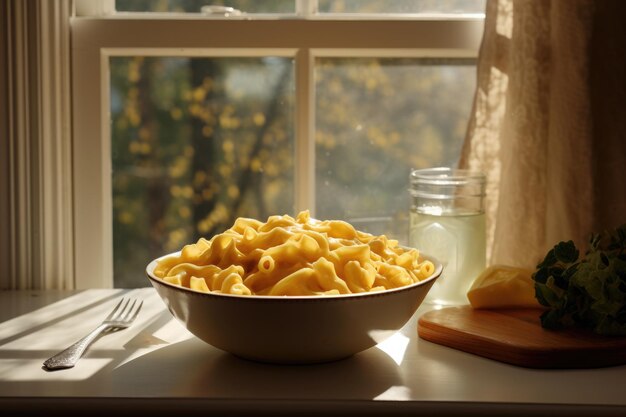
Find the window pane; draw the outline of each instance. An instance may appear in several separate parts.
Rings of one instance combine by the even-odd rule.
[[[319,9],[320,13],[375,13],[379,14],[392,13],[484,13],[486,0],[319,0]]]
[[[143,271],[149,260],[178,249],[202,236],[209,237],[226,229],[239,216],[266,218],[269,214],[293,212],[294,94],[293,61],[289,58],[219,58],[115,57],[111,60],[111,133],[114,264],[114,286],[119,287],[147,286]]]
[[[475,66],[472,60],[399,59],[353,59],[321,58],[316,61],[316,215],[320,218],[345,219],[361,229],[376,234],[384,233],[407,244],[409,200],[408,194],[410,169],[455,165],[459,157],[469,115],[475,84]]]
[[[116,11],[139,12],[177,12],[200,13],[202,7],[208,5],[225,6],[232,7],[246,13],[295,13],[295,0],[163,0],[159,1],[151,0],[116,0]]]

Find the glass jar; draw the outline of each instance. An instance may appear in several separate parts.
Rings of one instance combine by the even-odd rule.
[[[445,305],[456,305],[469,303],[466,294],[475,278],[484,270],[486,261],[486,235],[484,205],[485,189],[485,175],[479,172],[448,168],[432,168],[412,171],[410,177],[412,202],[411,206],[409,244],[423,252],[434,257],[443,264],[443,273],[430,290],[425,301],[432,304]]]

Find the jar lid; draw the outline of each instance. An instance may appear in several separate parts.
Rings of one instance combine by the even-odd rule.
[[[459,198],[459,191],[463,197],[483,197],[485,194],[485,185],[486,179],[484,173],[477,171],[444,167],[439,167],[435,168],[421,169],[412,170],[410,175],[411,189],[412,196],[428,196],[432,198],[444,199],[451,198]]]
[[[478,171],[445,167],[436,167],[438,168],[418,169],[412,170],[410,175],[411,183],[420,182],[418,183],[437,185],[460,185],[472,183],[479,184],[484,184],[486,180],[484,173]]]

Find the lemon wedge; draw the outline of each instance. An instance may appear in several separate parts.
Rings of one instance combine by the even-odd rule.
[[[475,280],[467,294],[468,299],[473,308],[523,308],[542,307],[535,297],[534,282],[531,277],[532,271],[526,269],[502,265],[493,265],[484,270]]]

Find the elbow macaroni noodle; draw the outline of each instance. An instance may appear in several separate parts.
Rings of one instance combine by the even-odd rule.
[[[311,219],[308,211],[303,211],[294,218],[290,216],[272,216],[264,223],[253,219],[238,218],[231,228],[209,240],[200,237],[197,243],[184,246],[180,255],[163,258],[156,265],[154,275],[167,282],[199,291],[244,295],[277,295],[294,296],[335,295],[379,291],[405,286],[422,280],[432,275],[435,268],[432,262],[420,259],[418,250],[401,248],[396,240],[392,240],[383,235],[377,236],[355,230],[349,223],[337,220],[323,221]]]

